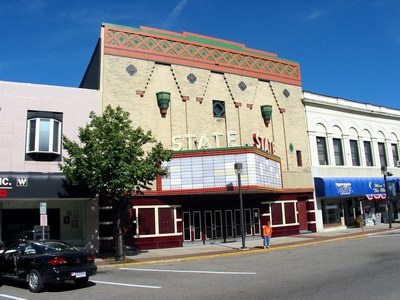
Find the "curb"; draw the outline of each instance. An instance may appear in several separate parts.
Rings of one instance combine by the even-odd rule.
[[[219,253],[215,253],[193,254],[192,256],[163,258],[158,259],[156,258],[147,260],[127,262],[121,263],[103,264],[97,265],[99,269],[103,268],[112,267],[127,267],[135,265],[140,265],[157,264],[175,262],[183,262],[210,259],[221,257],[231,257],[235,256],[262,253],[297,248],[339,241],[352,240],[369,237],[372,234],[378,234],[383,232],[392,231],[390,230],[384,230],[368,233],[355,234],[350,236],[333,238],[328,238],[323,240],[315,241],[302,242],[298,243],[279,246],[275,246],[267,250],[263,249],[255,248],[250,248],[245,251],[239,249],[227,250],[228,252]]]

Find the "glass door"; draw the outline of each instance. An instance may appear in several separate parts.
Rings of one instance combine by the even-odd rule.
[[[190,212],[183,212],[183,231],[184,241],[190,241],[192,240],[191,225],[191,219]]]
[[[238,209],[237,208],[234,212],[235,220],[234,218],[235,224],[235,235],[236,237],[241,236],[241,227],[240,210]]]
[[[260,213],[258,208],[254,208],[253,211],[254,227],[254,233],[255,235],[259,235],[260,233]]]
[[[202,239],[201,232],[201,215],[199,211],[195,211],[194,213],[193,211],[193,222],[194,238],[195,242],[196,240],[200,240]]]
[[[245,227],[246,235],[252,235],[252,218],[251,209],[245,209]]]
[[[220,239],[223,238],[222,228],[222,213],[219,209],[218,211],[214,211],[214,215],[215,225],[214,223],[215,229],[215,237],[216,239]]]
[[[233,219],[232,210],[226,210],[225,213],[225,219],[226,237],[228,238],[232,238],[234,235],[234,228]]]
[[[212,212],[210,211],[206,211],[204,212],[205,228],[205,238],[206,240],[213,239],[213,231]]]

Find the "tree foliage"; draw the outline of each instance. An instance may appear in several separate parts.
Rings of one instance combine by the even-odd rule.
[[[60,167],[69,182],[73,185],[87,188],[93,195],[97,195],[101,199],[112,199],[114,214],[114,233],[121,235],[121,228],[124,223],[124,218],[129,204],[135,196],[150,188],[151,183],[155,180],[157,175],[163,175],[165,171],[161,166],[163,161],[169,161],[171,157],[171,152],[163,148],[162,144],[156,141],[150,131],[146,132],[139,127],[134,129],[128,113],[124,111],[120,106],[115,109],[108,105],[101,116],[97,116],[94,112],[90,112],[90,122],[84,127],[79,128],[79,143],[63,136],[63,147],[68,153]]]
[[[79,143],[64,136],[63,141],[64,148],[68,153],[60,167],[69,181],[74,185],[84,185],[94,194],[111,196],[117,201],[138,193],[150,188],[150,184],[158,175],[162,175],[161,162],[170,160],[171,155],[170,151],[164,149],[162,145],[153,138],[150,131],[146,132],[139,127],[134,129],[129,118],[129,113],[124,111],[120,106],[115,109],[108,105],[101,116],[97,116],[93,111],[90,115],[90,123],[79,129]]]

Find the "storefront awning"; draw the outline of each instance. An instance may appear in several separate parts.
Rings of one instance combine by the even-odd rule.
[[[21,173],[13,172],[8,173],[6,172],[0,172],[0,200],[19,199],[54,199],[77,198],[91,198],[87,191],[83,191],[75,187],[73,187],[67,184],[65,177],[61,172],[57,173],[22,172]]]
[[[376,199],[386,199],[385,186],[383,177],[323,177],[325,178],[315,177],[314,180],[316,195],[318,197],[340,197],[347,196],[351,197],[364,196],[371,200]],[[400,178],[395,177],[391,177],[386,180],[389,182],[389,193],[395,194],[399,192],[399,184]]]

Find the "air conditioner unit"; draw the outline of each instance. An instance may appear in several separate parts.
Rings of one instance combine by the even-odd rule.
[[[396,161],[395,162],[395,166],[398,168],[400,168],[400,160]]]

